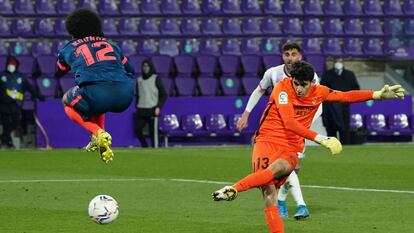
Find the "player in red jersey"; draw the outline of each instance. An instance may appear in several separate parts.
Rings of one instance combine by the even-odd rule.
[[[255,135],[255,143],[253,151],[252,161],[254,172],[239,181],[232,186],[227,186],[213,193],[213,200],[218,201],[224,200],[231,201],[235,199],[238,193],[257,187],[261,188],[262,193],[265,204],[265,214],[267,225],[272,233],[280,233],[285,231],[276,205],[277,201],[277,190],[285,181],[295,167],[298,160],[297,151],[301,151],[304,146],[304,138],[314,141],[330,150],[333,155],[341,152],[342,146],[337,138],[319,135],[309,129],[313,118],[320,104],[324,101],[354,103],[373,99],[378,100],[400,98],[404,98],[404,90],[399,85],[391,86],[386,85],[379,91],[366,90],[343,92],[332,90],[324,86],[315,84],[313,80],[314,74],[314,69],[309,63],[302,61],[294,62],[290,77],[279,82],[274,88]]]

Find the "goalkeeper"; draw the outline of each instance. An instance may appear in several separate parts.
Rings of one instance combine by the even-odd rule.
[[[259,127],[255,134],[255,141],[252,158],[253,173],[240,180],[232,186],[227,186],[213,193],[213,199],[217,201],[224,200],[231,201],[236,197],[238,192],[242,192],[257,187],[261,189],[265,205],[264,211],[267,224],[271,232],[284,232],[284,227],[276,206],[277,200],[277,189],[283,184],[298,162],[297,151],[301,151],[304,146],[304,138],[314,141],[327,148],[334,156],[342,151],[342,144],[334,137],[323,136],[309,130],[314,116],[321,102],[340,102],[349,103],[360,102],[373,99],[378,100],[404,98],[404,90],[399,85],[391,86],[386,85],[379,91],[366,90],[343,92],[332,90],[322,85],[315,84],[313,80],[314,74],[314,68],[308,63],[301,60],[292,64],[291,78],[287,78],[279,82],[273,90],[269,101],[260,121]]]

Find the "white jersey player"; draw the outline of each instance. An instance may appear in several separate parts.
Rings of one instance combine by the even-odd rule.
[[[302,59],[301,48],[297,43],[291,42],[287,42],[282,49],[283,53],[282,56],[284,64],[268,69],[265,73],[257,88],[253,92],[250,96],[245,110],[237,125],[239,131],[246,127],[250,113],[267,89],[274,86],[280,81],[289,76],[289,71],[293,63]],[[309,217],[309,212],[303,198],[297,173],[299,172],[301,164],[300,160],[305,156],[304,150],[302,153],[297,153],[300,159],[297,166],[293,172],[291,173],[286,182],[280,189],[278,193],[278,206],[281,217],[288,218],[288,213],[286,205],[286,198],[289,191],[290,190],[297,204],[297,210],[294,216],[295,219],[301,219]],[[314,122],[322,113],[322,107],[320,106],[314,118]],[[315,72],[314,79],[315,82],[319,83],[319,78]]]

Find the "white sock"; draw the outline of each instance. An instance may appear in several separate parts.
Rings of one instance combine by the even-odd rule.
[[[302,194],[298,177],[295,171],[294,171],[290,174],[289,178],[290,182],[290,189],[294,199],[296,201],[297,205],[306,205],[303,198]]]
[[[286,180],[286,181],[280,188],[278,192],[278,201],[286,201],[287,196],[289,191],[290,185],[290,175]]]

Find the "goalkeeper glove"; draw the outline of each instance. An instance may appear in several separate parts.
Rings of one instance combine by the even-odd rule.
[[[340,141],[335,137],[328,137],[320,135],[317,135],[315,138],[315,142],[319,143],[320,144],[331,151],[332,155],[334,155],[339,154],[342,150],[342,145]]]
[[[393,99],[397,98],[404,99],[405,90],[399,85],[390,86],[388,85],[384,85],[384,86],[381,90],[373,92],[373,99],[376,100],[380,100]]]

